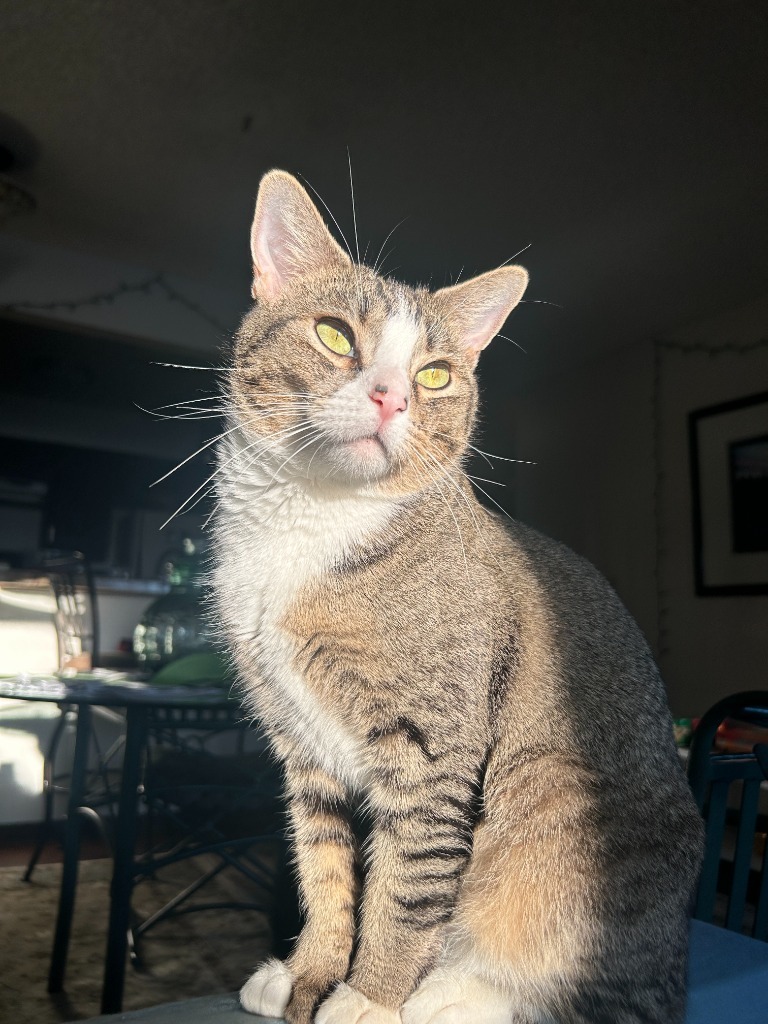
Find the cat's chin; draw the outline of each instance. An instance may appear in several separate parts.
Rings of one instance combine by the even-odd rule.
[[[383,442],[376,436],[367,436],[340,444],[328,461],[333,464],[334,474],[338,478],[344,478],[352,483],[362,483],[376,481],[388,475],[392,469],[390,456]]]

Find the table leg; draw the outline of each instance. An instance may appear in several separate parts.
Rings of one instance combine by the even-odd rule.
[[[80,840],[80,819],[79,808],[83,802],[91,729],[91,706],[81,703],[78,707],[74,759],[70,787],[64,843],[62,875],[57,919],[48,980],[48,991],[54,993],[62,990],[68,952],[77,883]]]
[[[147,735],[147,708],[129,705],[127,709],[125,748],[119,800],[114,863],[110,894],[110,907],[101,1010],[103,1014],[120,1012],[122,1004],[133,879],[134,857],[137,826],[137,801],[141,779],[142,757]]]

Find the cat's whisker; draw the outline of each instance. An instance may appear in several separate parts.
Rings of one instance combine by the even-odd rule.
[[[149,365],[154,365],[169,368],[174,368],[222,373],[235,373],[239,372],[239,368],[235,367],[226,367],[200,366],[157,361],[151,361]]]
[[[471,485],[479,491],[501,511],[510,521],[514,521],[509,513],[498,502],[473,480],[470,479]]]
[[[276,482],[280,473],[297,455],[321,436],[322,432],[316,428],[312,436],[295,452],[290,455],[279,467],[275,474],[275,478]],[[304,440],[302,437],[298,440]]]
[[[544,304],[552,306],[558,308],[562,309],[564,308],[561,304],[552,302],[547,300],[539,300],[521,299],[518,304]]]
[[[356,247],[357,263],[360,264],[360,260],[359,243],[357,225],[356,210],[353,179],[351,159],[351,154],[349,148],[347,148],[348,158],[351,199],[354,232]]]
[[[281,393],[278,392],[274,393],[270,392],[262,395],[261,398],[297,399],[300,398],[312,399],[316,400],[317,396],[307,392],[302,392],[295,391],[291,392]]]
[[[225,415],[230,411],[228,407],[224,406],[218,408],[210,407],[204,407],[186,406],[178,413],[161,413],[145,409],[139,406],[135,407],[150,415],[157,421],[208,419],[218,418]]]
[[[521,345],[513,339],[500,333],[495,336],[503,339],[508,341],[517,347],[521,351],[525,354],[527,354],[527,350]]]
[[[259,438],[253,442],[244,449],[236,453],[217,467],[214,471],[172,514],[161,526],[160,529],[164,529],[172,520],[184,510],[189,510],[190,502],[228,466],[245,452],[261,443],[263,439]],[[197,452],[187,458],[185,462],[192,458],[220,438],[217,438],[210,441]],[[221,439],[240,427],[236,425],[221,435]],[[305,428],[301,427],[295,428],[290,428],[291,431],[297,431]],[[158,483],[166,477],[162,477],[154,483]],[[199,503],[199,501],[194,503],[191,507]],[[281,437],[278,433],[277,437]]]
[[[239,468],[235,478],[235,482],[239,481],[259,459],[263,453],[275,447],[273,441],[281,437],[279,433],[272,439],[258,439],[241,449],[219,469],[225,468],[228,464],[239,459],[244,455],[249,455],[244,465]],[[218,489],[218,482],[214,481],[206,492],[184,511],[189,511],[207,497]],[[220,499],[217,499],[203,524],[204,530],[208,525],[221,504]],[[286,430],[280,434],[287,434]],[[267,485],[267,491],[271,485]],[[253,449],[257,450],[252,454]],[[212,476],[216,476],[216,472]]]
[[[379,262],[382,253],[387,243],[396,230],[407,220],[407,217],[400,220],[390,231],[384,240],[378,252],[376,260],[373,266],[373,272],[378,273]]]
[[[456,527],[468,582],[471,586],[471,579],[467,557],[465,544],[458,519],[453,509],[440,484],[440,478],[435,478],[435,485]],[[414,450],[414,454],[421,460],[421,454]]]
[[[135,408],[144,413],[153,417],[156,421],[161,422],[177,420],[198,420],[219,418],[227,413],[229,409],[213,410],[199,410],[199,415],[195,410],[191,410],[186,413],[177,415],[156,413],[151,410],[146,409],[134,403]]]
[[[530,465],[538,465],[536,461],[509,458],[485,452],[478,448],[470,444],[467,446],[487,460],[491,459],[508,462],[513,464]]]
[[[476,532],[480,538],[487,552],[496,563],[499,564],[498,558],[487,542],[485,534],[477,517],[473,503],[458,482],[447,471],[443,470],[444,476],[452,485],[464,502],[473,520]],[[426,453],[437,465],[436,459],[431,453]],[[468,475],[465,472],[459,468],[459,471],[463,477]]]
[[[199,403],[221,400],[225,397],[220,392],[209,396],[201,396],[194,399],[174,402],[159,406],[149,411],[154,412],[160,412],[166,409],[175,408],[180,408],[184,406],[193,406]]]
[[[349,255],[351,261],[354,262],[354,256],[346,237],[339,224],[336,218],[323,198],[314,186],[308,180],[304,175],[301,175],[302,180],[312,191],[316,195],[331,218],[343,241]]]
[[[465,503],[474,523],[475,528],[478,534],[482,537],[482,530],[471,502],[459,483],[444,467],[441,467],[436,458],[431,452],[425,452],[425,454],[441,471],[444,477],[453,487]],[[467,476],[462,470],[458,470],[462,475]]]
[[[454,442],[455,438],[451,435],[441,431],[430,430],[423,426],[420,427],[421,431],[432,436],[445,438]],[[490,467],[493,468],[488,456],[470,443],[466,441],[466,446],[483,457]]]
[[[467,447],[481,456],[490,468],[494,468],[492,463],[489,457],[474,446],[468,443],[467,442]]]
[[[505,483],[491,479],[481,477],[472,475],[468,473],[464,472],[464,476],[471,481],[478,481],[490,484],[501,487],[506,487],[507,485]]]
[[[531,248],[533,243],[529,243],[521,249],[512,256],[507,259],[497,266],[497,270],[509,264],[519,256],[526,251]]]
[[[202,446],[190,455],[180,462],[172,469],[152,483],[149,487],[154,487],[169,477],[179,469],[212,445],[229,435],[240,427],[236,424],[227,430],[206,441]]]
[[[310,471],[313,460],[327,442],[328,438],[322,440],[320,444],[312,455],[309,462],[307,466],[307,476],[309,480]]]

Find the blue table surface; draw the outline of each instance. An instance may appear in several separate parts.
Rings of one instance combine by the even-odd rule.
[[[689,991],[686,1024],[727,1024],[732,1021],[742,1024],[768,1024],[768,943],[754,940],[724,929],[694,921],[691,924],[691,950],[689,966]]]
[[[759,942],[720,928],[694,921],[691,925],[691,952],[689,974],[689,999],[685,1024],[768,1024],[768,943]],[[246,1024],[253,1022],[281,1024],[273,1018],[256,1017],[241,1010],[236,994],[206,997],[110,1016],[96,1018],[89,1024],[116,1024],[121,1021],[132,1024]]]

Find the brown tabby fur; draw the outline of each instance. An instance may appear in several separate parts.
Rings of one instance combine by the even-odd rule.
[[[322,1022],[535,1021],[674,1024],[684,1018],[687,914],[700,860],[701,826],[676,756],[662,683],[646,643],[612,589],[590,564],[517,522],[505,523],[478,503],[461,469],[473,426],[478,396],[473,369],[484,338],[468,349],[466,340],[491,306],[498,309],[491,336],[519,296],[520,271],[506,269],[434,294],[395,283],[351,262],[334,243],[303,190],[289,176],[273,171],[262,183],[254,235],[256,304],[237,334],[229,392],[233,433],[221,444],[215,578],[218,613],[250,702],[284,766],[296,862],[307,922],[288,963],[286,1021],[307,1024],[319,1005]],[[434,357],[449,362],[454,379],[444,392],[411,387],[407,441],[391,452],[385,474],[352,476],[324,455],[340,438],[285,435],[376,362],[378,347],[392,317],[406,315],[418,329],[406,370],[409,379]],[[464,1009],[422,1009],[413,995],[420,984],[453,976],[469,981]],[[356,360],[325,351],[313,325],[320,316],[339,317],[355,331]],[[327,531],[349,527],[349,537],[324,561],[302,537],[327,514]],[[366,806],[372,830],[362,859],[350,822],[350,806],[357,800]],[[277,284],[259,237],[279,221],[280,274]],[[390,501],[395,511],[373,530],[365,525],[376,501]],[[496,1016],[481,1006],[485,991],[505,1002]],[[301,715],[322,717],[316,734]],[[339,729],[352,750],[337,754]]]

